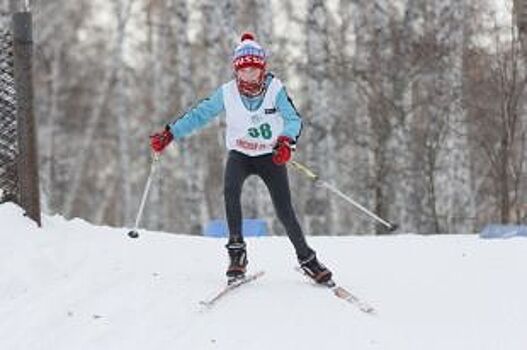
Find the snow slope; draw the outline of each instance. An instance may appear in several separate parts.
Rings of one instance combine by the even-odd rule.
[[[333,269],[339,282],[348,287],[378,309],[378,316],[371,316],[332,296],[328,290],[313,286],[294,270],[295,262],[291,246],[285,237],[248,239],[250,266],[253,270],[263,269],[267,273],[261,279],[234,292],[210,310],[204,310],[197,303],[213,294],[222,285],[226,259],[222,240],[143,231],[137,240],[128,239],[125,229],[92,226],[81,220],[66,221],[59,217],[43,217],[44,229],[38,229],[12,204],[0,204],[0,349],[128,349],[192,349],[245,350],[292,349],[313,350],[331,346],[335,349],[447,350],[522,350],[527,349],[527,239],[481,240],[475,235],[429,236],[404,235],[385,237],[310,237],[309,241],[318,250],[320,258]]]

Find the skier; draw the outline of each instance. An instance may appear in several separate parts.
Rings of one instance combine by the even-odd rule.
[[[266,52],[256,41],[253,33],[243,33],[239,45],[235,48],[232,63],[234,74],[234,79],[217,88],[209,97],[201,101],[182,116],[166,126],[164,131],[153,134],[150,142],[153,152],[161,153],[172,140],[178,140],[201,128],[222,112],[226,114],[226,143],[228,155],[224,176],[224,199],[229,232],[229,238],[226,246],[230,260],[226,274],[230,282],[244,277],[248,263],[246,247],[242,233],[241,189],[244,182],[249,175],[257,175],[263,180],[270,193],[272,201],[279,219],[284,226],[289,238],[295,249],[300,266],[305,273],[318,283],[325,283],[331,280],[332,274],[326,267],[319,262],[314,251],[307,243],[292,206],[286,164],[290,159],[301,130],[301,119],[282,83],[271,73],[266,71]]]

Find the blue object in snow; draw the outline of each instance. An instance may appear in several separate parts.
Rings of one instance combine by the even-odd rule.
[[[480,237],[485,238],[508,238],[512,237],[523,236],[527,237],[527,226],[523,225],[509,225],[495,224],[491,224],[486,226],[480,233]]]
[[[267,224],[264,220],[258,219],[244,219],[242,222],[242,233],[244,237],[255,236],[267,236],[268,234]],[[228,237],[228,233],[229,231],[225,220],[221,220],[217,219],[209,222],[206,226],[204,232],[204,236],[211,237]]]

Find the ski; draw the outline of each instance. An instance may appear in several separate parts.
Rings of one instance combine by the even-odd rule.
[[[375,309],[370,305],[366,302],[355,295],[345,288],[336,284],[333,280],[331,280],[321,285],[332,290],[333,294],[339,298],[344,300],[356,306],[359,310],[368,314],[372,314],[373,315],[377,313]]]
[[[264,275],[264,271],[260,271],[253,274],[248,275],[242,278],[235,280],[228,284],[224,287],[211,298],[207,300],[200,301],[199,304],[209,308],[216,304],[218,301],[230,292],[257,279]]]
[[[344,287],[336,284],[333,279],[321,284],[315,282],[310,278],[299,268],[295,269],[309,279],[311,283],[315,286],[323,287],[327,288],[332,291],[335,296],[357,307],[361,311],[374,316],[377,312],[373,307],[363,300],[354,294]]]

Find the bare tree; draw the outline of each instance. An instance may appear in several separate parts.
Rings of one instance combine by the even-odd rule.
[[[296,156],[379,215],[401,223],[404,231],[422,232],[471,231],[477,209],[477,226],[491,219],[506,222],[520,220],[525,190],[525,58],[520,55],[520,37],[509,23],[505,32],[502,22],[491,29],[482,14],[490,8],[489,1],[433,1],[341,0],[332,4],[318,0],[304,2],[282,1],[279,13],[269,0],[234,1],[120,0],[112,3],[85,1],[34,1],[36,110],[40,129],[42,184],[45,211],[85,217],[98,223],[123,225],[135,211],[149,166],[148,135],[185,112],[195,102],[232,77],[230,60],[241,31],[254,30],[258,41],[271,52],[270,65],[285,82],[305,123]],[[223,118],[218,118],[209,128],[176,144],[179,154],[171,147],[165,154],[144,216],[148,228],[199,233],[210,218],[223,217],[222,174],[224,157]],[[291,181],[299,216],[307,233],[320,234],[373,233],[382,231],[321,189],[316,188],[292,171]],[[243,197],[247,217],[275,218],[265,186],[251,178]],[[523,0],[515,0],[519,33],[525,33]],[[278,222],[273,220],[273,230],[280,232]],[[1,11],[12,1],[3,0]],[[110,22],[100,18],[106,12]]]
[[[128,111],[127,107],[129,104],[126,98],[125,84],[124,55],[124,49],[126,37],[126,30],[134,0],[118,0],[114,5],[117,28],[116,33],[116,45],[113,56],[114,65],[116,66],[116,84],[115,88],[116,96],[117,129],[118,147],[120,162],[118,173],[120,187],[122,212],[120,221],[125,225],[127,224],[131,225],[132,221],[131,200],[131,180],[129,175],[130,171],[130,150],[128,146],[129,133],[127,120]]]
[[[527,129],[524,108],[525,87],[527,78],[523,67],[524,63],[522,56],[520,39],[511,24],[506,25],[510,32],[510,37],[504,40],[502,36],[503,29],[497,22],[492,30],[494,53],[473,50],[471,60],[474,64],[469,72],[470,82],[469,86],[471,119],[476,146],[487,166],[486,176],[482,188],[486,191],[486,200],[487,208],[497,208],[496,214],[485,218],[497,220],[503,223],[511,222],[514,216],[519,221],[522,217],[521,213],[514,215],[514,210],[521,207],[525,186],[525,160]]]
[[[328,38],[328,9],[324,1],[310,0],[307,5],[306,38],[306,45],[307,65],[306,75],[307,99],[304,119],[305,123],[304,134],[308,142],[305,148],[307,163],[314,165],[319,169],[328,169],[331,174],[330,168],[333,161],[329,156],[332,140],[330,133],[332,129],[332,113],[329,103],[331,88],[329,69],[330,69]],[[331,221],[331,201],[327,192],[316,188],[308,196],[305,205],[305,215],[306,231],[312,234],[332,234],[333,228]]]

